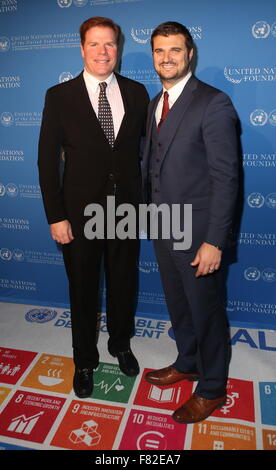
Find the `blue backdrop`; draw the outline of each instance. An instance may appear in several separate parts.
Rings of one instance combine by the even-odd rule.
[[[67,282],[61,252],[51,238],[44,214],[37,174],[37,143],[46,88],[74,77],[83,69],[79,46],[79,25],[90,16],[108,16],[121,25],[125,40],[120,73],[145,84],[152,98],[160,89],[160,82],[153,68],[149,40],[152,30],[161,22],[171,20],[182,22],[189,28],[198,50],[195,74],[198,78],[225,91],[232,99],[241,120],[242,132],[241,164],[243,168],[241,187],[244,202],[240,220],[235,229],[236,249],[232,257],[227,279],[227,309],[231,324],[276,329],[276,264],[275,260],[276,232],[276,153],[275,149],[276,109],[275,89],[276,79],[275,53],[276,39],[276,0],[207,0],[196,0],[192,2],[180,0],[0,0],[0,134],[0,300],[29,304],[68,307]],[[143,240],[139,265],[139,297],[137,313],[163,319],[168,316],[151,242]]]

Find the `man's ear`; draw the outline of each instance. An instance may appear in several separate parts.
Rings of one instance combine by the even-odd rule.
[[[189,59],[190,63],[193,57],[194,51],[194,49],[191,49],[189,53]]]

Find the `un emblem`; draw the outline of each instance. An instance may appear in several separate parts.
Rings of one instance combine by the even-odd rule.
[[[10,261],[12,257],[12,252],[7,248],[2,248],[0,251],[0,258],[5,261]]]
[[[261,273],[260,272],[258,268],[254,267],[248,267],[244,272],[244,276],[246,280],[251,281],[258,281],[260,278]]]
[[[267,38],[270,33],[270,26],[267,22],[263,21],[257,21],[252,27],[252,32],[253,36],[257,39],[262,39]]]
[[[253,126],[263,126],[267,123],[268,117],[267,113],[264,110],[260,109],[255,109],[250,115],[250,120]]]
[[[48,322],[52,320],[56,317],[57,313],[57,312],[51,309],[43,308],[41,309],[33,309],[27,312],[25,316],[25,318],[28,322],[35,323],[44,323]]]
[[[67,82],[68,81],[74,78],[72,74],[70,73],[72,72],[62,72],[59,76],[59,83]]]
[[[255,192],[249,195],[247,199],[248,205],[252,208],[261,208],[263,205],[265,201],[265,200],[264,196],[261,193]]]

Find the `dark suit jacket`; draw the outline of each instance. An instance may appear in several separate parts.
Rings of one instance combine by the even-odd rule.
[[[81,220],[85,206],[90,203],[102,203],[105,197],[108,183],[112,175],[117,184],[119,201],[137,204],[139,200],[141,177],[139,155],[140,138],[145,124],[147,108],[149,100],[147,92],[143,85],[116,74],[125,109],[125,113],[113,150],[109,145],[107,140],[101,128],[90,101],[83,77],[82,72],[77,78],[55,86],[47,90],[39,143],[39,156],[38,161],[40,182],[46,214],[49,224],[58,222],[67,219],[72,223],[77,226]],[[60,158],[62,148],[65,156],[64,175],[61,183],[60,178]]]
[[[183,91],[171,109],[158,134],[158,153],[161,163],[159,175],[155,175],[160,189],[160,202],[170,204],[174,203],[185,204],[192,204],[193,212],[193,241],[191,250],[197,249],[203,241],[224,247],[231,224],[236,198],[238,182],[238,158],[237,115],[228,96],[222,92],[200,81],[193,76],[188,81]],[[147,126],[147,135],[142,166],[144,193],[145,198],[147,192],[151,152],[151,138],[153,126],[156,126],[155,111],[161,92],[151,102],[149,106]]]

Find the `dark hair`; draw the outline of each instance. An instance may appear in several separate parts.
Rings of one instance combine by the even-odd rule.
[[[159,35],[164,36],[175,35],[179,34],[183,35],[185,39],[185,43],[188,50],[189,51],[193,49],[194,45],[192,37],[188,29],[183,25],[177,22],[170,22],[172,21],[163,23],[156,27],[152,33],[151,38],[151,46],[153,51],[153,41],[155,37]]]
[[[81,44],[84,45],[86,34],[89,29],[96,26],[108,27],[112,29],[114,31],[116,39],[116,43],[118,44],[119,42],[121,31],[120,26],[114,23],[111,19],[103,17],[91,17],[85,21],[81,24],[79,32],[80,32]]]

